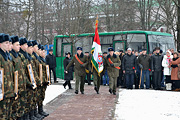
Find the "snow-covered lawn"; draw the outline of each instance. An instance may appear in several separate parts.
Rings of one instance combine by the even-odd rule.
[[[45,94],[45,100],[43,101],[43,105],[45,105],[49,102],[55,98],[59,95],[66,91],[68,89],[63,89],[65,88],[61,85],[51,85],[47,87]]]
[[[180,92],[161,91],[149,90],[124,90],[120,89],[119,93],[119,97],[118,102],[116,106],[115,117],[116,120],[180,120]]]

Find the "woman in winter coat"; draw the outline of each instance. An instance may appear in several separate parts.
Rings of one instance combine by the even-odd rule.
[[[167,49],[166,55],[164,55],[162,63],[162,65],[164,69],[164,74],[166,79],[165,80],[166,86],[166,90],[171,90],[172,83],[171,78],[171,66],[170,65],[173,58],[173,55],[170,54],[172,53],[168,50]]]
[[[172,90],[175,90],[180,89],[180,80],[178,78],[178,64],[180,64],[180,57],[179,59],[178,54],[176,51],[173,55],[172,66],[171,64],[172,69],[171,74],[172,86]]]
[[[63,85],[66,90],[66,85],[68,85],[69,89],[72,89],[71,85],[70,80],[73,80],[73,66],[71,66],[68,71],[68,73],[66,73],[64,72],[64,77],[65,83]],[[70,52],[67,52],[65,55],[66,57],[63,62],[64,68],[64,70],[65,70],[67,66],[70,62],[72,59],[71,60],[71,56]]]

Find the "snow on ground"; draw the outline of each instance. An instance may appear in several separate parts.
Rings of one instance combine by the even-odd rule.
[[[118,102],[116,106],[115,117],[116,120],[180,120],[180,92],[163,91],[147,90],[124,90],[120,89]]]
[[[66,89],[63,89],[65,88],[61,85],[51,85],[47,87],[45,94],[45,99],[43,103],[43,105],[45,105],[49,102],[55,98],[59,95],[66,91]]]

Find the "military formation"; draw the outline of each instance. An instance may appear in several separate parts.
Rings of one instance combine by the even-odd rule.
[[[47,76],[48,72],[47,69],[48,67],[45,60],[46,54],[43,45],[38,44],[36,40],[29,41],[25,38],[20,38],[17,36],[10,36],[6,34],[0,34],[0,70],[4,71],[0,73],[2,77],[0,78],[1,84],[1,95],[0,108],[0,119],[5,120],[39,120],[44,118],[50,114],[45,113],[43,109],[43,102],[45,98],[45,92],[48,85],[50,85],[50,80]]]
[[[65,69],[65,73],[67,74],[68,73],[68,69],[73,65],[74,65],[75,77],[76,77],[75,90],[75,94],[78,94],[79,92],[79,82],[80,84],[80,90],[81,94],[84,94],[84,86],[86,74],[87,71],[92,73],[93,77],[94,87],[94,89],[98,95],[99,93],[99,92],[101,81],[101,76],[105,74],[106,71],[106,69],[109,77],[109,92],[114,95],[116,95],[117,79],[117,78],[119,75],[119,67],[121,64],[120,58],[115,53],[114,55],[114,50],[112,47],[108,48],[109,55],[106,56],[108,57],[103,57],[103,61],[104,69],[100,76],[98,73],[94,68],[91,63],[92,55],[89,57],[83,54],[82,49],[81,47],[77,47],[77,52],[71,61],[67,66]],[[87,69],[88,67],[88,71]]]

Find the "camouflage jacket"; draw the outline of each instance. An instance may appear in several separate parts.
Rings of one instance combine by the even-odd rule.
[[[27,78],[23,68],[23,65],[20,57],[17,52],[16,53],[13,49],[10,53],[11,57],[12,55],[12,60],[15,72],[16,71],[18,71],[18,91],[21,95],[21,92],[26,91],[26,79],[27,81],[26,77]]]
[[[11,63],[9,59],[8,61],[8,57],[6,53],[1,49],[0,50],[0,68],[3,68],[4,70],[4,92],[5,98],[8,98],[15,97],[14,90],[14,83],[13,79],[14,81],[14,77],[13,74],[14,76],[14,71],[13,67],[12,62]]]
[[[42,86],[41,81],[39,77],[39,66],[40,62],[36,59],[34,55],[30,55],[29,53],[29,56],[33,58],[32,59],[30,62],[32,66],[33,72],[34,70],[34,75],[36,82],[37,86],[41,86],[41,84]]]
[[[21,59],[23,68],[25,75],[24,73],[24,78],[26,81],[26,85],[31,85],[31,80],[30,82],[29,74],[28,70],[27,65],[30,64],[28,58],[28,54],[22,50],[20,50],[19,55]]]

